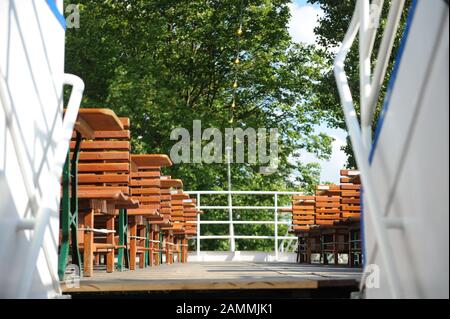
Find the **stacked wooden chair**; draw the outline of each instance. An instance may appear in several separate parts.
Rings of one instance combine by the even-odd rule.
[[[58,273],[62,281],[71,254],[71,263],[78,265],[84,276],[93,276],[94,265],[100,268],[104,265],[107,272],[113,272],[116,268],[120,270],[159,265],[164,256],[168,264],[178,261],[187,261],[187,242],[185,222],[185,200],[190,197],[182,192],[183,181],[166,176],[161,176],[161,168],[173,165],[167,155],[158,154],[130,155],[130,122],[128,118],[120,118],[110,109],[80,109],[63,173],[62,189],[60,251]]]
[[[187,243],[185,240],[185,229],[184,212],[183,201],[189,198],[189,196],[179,189],[180,190],[174,190],[171,195],[172,215],[173,224],[171,228],[172,233],[174,242],[174,256],[178,262],[184,262],[184,247]]]
[[[128,118],[118,119],[123,130],[112,130],[108,127],[94,132],[94,139],[81,141],[78,168],[78,197],[79,213],[80,249],[84,251],[84,276],[92,276],[93,270],[94,256],[97,265],[101,256],[106,256],[106,272],[113,272],[115,267],[115,250],[119,248],[116,244],[115,237],[115,219],[118,214],[118,209],[137,207],[138,203],[129,197],[130,171],[130,141],[129,122]],[[70,147],[75,151],[76,143],[72,142]]]
[[[155,233],[159,234],[159,228],[160,222],[164,220],[162,210],[161,167],[170,167],[172,163],[167,155],[159,154],[145,154],[143,155],[132,155],[132,171],[131,188],[132,198],[140,202],[139,208],[128,210],[130,237],[130,270],[136,269],[136,258],[139,257],[139,267],[143,268],[148,265],[152,266],[158,264],[159,260],[158,256],[160,251],[160,242],[158,237],[155,238]]]
[[[174,221],[173,218],[173,212],[178,209],[177,205],[173,206],[172,194],[183,189],[183,182],[179,179],[172,179],[171,176],[166,176],[162,179],[161,184],[163,194],[163,198],[166,203],[166,208],[163,222],[160,226],[162,233],[164,253],[165,260],[166,264],[172,264],[174,261],[174,256],[177,252],[173,230]]]
[[[359,172],[355,170],[341,170],[341,185],[318,185],[315,192],[315,196],[294,196],[292,202],[292,225],[291,230],[298,238],[297,262],[302,263],[312,263],[312,254],[319,254],[321,263],[328,264],[330,255],[332,258],[332,262],[336,265],[340,263],[339,256],[343,254],[348,256],[348,265],[352,267],[361,264],[360,225],[360,186]]]
[[[355,170],[340,170],[341,180],[340,178],[341,186],[341,200],[342,218],[339,224],[345,226],[348,231],[348,245],[349,265],[352,267],[362,265],[361,229],[360,223],[361,213],[361,180],[359,171]]]

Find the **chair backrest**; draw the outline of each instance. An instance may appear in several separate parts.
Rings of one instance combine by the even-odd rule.
[[[341,178],[341,202],[342,218],[353,218],[360,219],[360,209],[361,211],[360,201],[361,183],[359,171],[351,170],[340,170]]]
[[[132,162],[131,172],[130,191],[133,199],[138,200],[140,204],[139,210],[152,210],[156,213],[160,211],[161,207],[161,185],[160,181],[161,173],[159,166],[141,168],[133,160]]]
[[[292,199],[292,221],[293,227],[291,228],[295,231],[305,231],[309,230],[310,226],[315,225],[315,196],[309,196],[295,195]]]
[[[91,140],[85,140],[81,142],[78,166],[78,189],[105,190],[119,190],[125,195],[129,195],[130,171],[130,140],[129,121],[126,117],[120,119],[126,129],[119,131],[94,131],[95,138]],[[72,153],[75,147],[75,141],[73,139],[70,145]]]
[[[183,206],[185,225],[185,233],[188,235],[192,235],[197,233],[197,226],[196,219],[197,221],[197,216],[200,212],[197,210],[196,205],[196,199],[194,198],[190,198],[183,201]]]

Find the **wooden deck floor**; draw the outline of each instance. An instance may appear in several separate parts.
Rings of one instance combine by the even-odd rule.
[[[62,282],[62,288],[65,293],[100,292],[119,292],[201,290],[228,290],[251,289],[315,289],[325,287],[334,287],[356,285],[361,275],[361,269],[352,269],[332,266],[304,265],[289,263],[264,263],[242,262],[210,262],[164,265],[157,267],[129,271],[109,273],[98,271],[90,278],[82,278],[78,288],[69,288]]]

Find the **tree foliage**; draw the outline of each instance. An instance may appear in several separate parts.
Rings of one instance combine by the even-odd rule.
[[[326,60],[328,65],[325,69],[322,80],[317,83],[318,100],[316,105],[327,114],[328,124],[333,127],[346,129],[344,118],[332,66],[332,62],[335,56],[336,50],[344,38],[346,32],[350,24],[351,18],[356,6],[356,0],[334,1],[336,0],[308,0],[309,4],[318,5],[324,14],[319,20],[318,26],[314,29],[317,36],[317,44],[326,50]],[[359,92],[359,65],[358,40],[356,40],[346,59],[345,69],[357,113],[359,114],[360,107],[359,102],[360,97]],[[376,109],[372,127],[375,129],[378,115],[381,109],[389,80],[393,67],[400,40],[404,31],[408,10],[404,10],[402,14],[390,60],[386,76],[382,86]],[[387,2],[383,7],[371,58],[373,70],[384,30],[390,2]],[[347,166],[355,168],[356,164],[352,152],[350,140],[351,139],[347,138],[347,143],[343,150],[349,155]],[[404,7],[409,8],[412,1],[407,0]]]

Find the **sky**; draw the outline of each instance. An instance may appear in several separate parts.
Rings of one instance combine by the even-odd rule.
[[[308,4],[306,0],[294,0],[289,6],[291,13],[291,19],[288,26],[291,37],[294,41],[299,43],[314,44],[316,37],[314,33],[314,29],[318,22],[318,18],[323,14],[322,10],[316,5]],[[340,148],[344,145],[347,134],[344,130],[338,129],[329,129],[325,124],[316,127],[316,133],[323,132],[335,139],[332,146],[332,155],[330,159],[325,161],[317,159],[313,154],[303,151],[300,158],[303,163],[314,162],[320,163],[321,167],[321,182],[327,182],[339,183],[339,170],[344,167],[347,158],[345,154]]]

